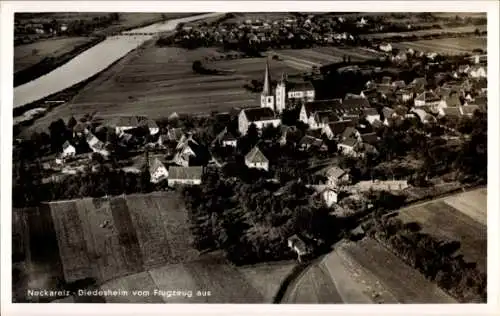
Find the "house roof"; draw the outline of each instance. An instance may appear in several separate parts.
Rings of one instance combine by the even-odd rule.
[[[441,98],[435,93],[431,91],[425,91],[417,96],[415,99],[416,100],[427,102],[436,102],[441,100]]]
[[[437,96],[438,96],[442,99],[446,99],[447,98],[451,95],[452,91],[450,88],[440,87],[438,87],[435,92]]]
[[[357,144],[357,139],[352,138],[348,138],[346,139],[339,144],[346,146],[353,147]]]
[[[384,107],[382,110],[382,113],[385,119],[389,119],[390,118],[396,113],[393,109],[388,107]]]
[[[374,108],[365,108],[367,109],[363,109],[363,111],[364,115],[369,116],[374,116],[379,115],[378,111]]]
[[[199,166],[186,167],[172,166],[168,169],[169,175],[169,179],[194,180],[201,180],[201,179],[203,172],[203,167]]]
[[[383,76],[385,77],[382,77],[381,83],[383,84],[390,85],[392,81],[392,78],[388,76]]]
[[[372,144],[372,145],[377,143],[379,139],[378,138],[377,134],[373,132],[374,133],[370,133],[362,134],[361,137],[363,142],[368,144]]]
[[[341,177],[347,173],[348,172],[344,170],[337,166],[330,166],[332,167],[328,167],[325,171],[325,175],[330,178],[335,178],[337,179]]]
[[[392,87],[393,86],[398,89],[403,88],[406,86],[405,82],[402,80],[397,80],[399,81],[395,81],[392,83]]]
[[[184,134],[182,128],[169,128],[167,134],[167,138],[172,141],[178,141],[181,139]]]
[[[309,102],[305,103],[304,106],[306,113],[308,117],[317,112],[322,111],[330,111],[341,106],[343,102],[339,99],[332,99],[330,100],[321,100]]]
[[[159,169],[161,168],[165,168],[164,164],[156,157],[152,159],[150,159],[149,165],[149,169],[150,173],[154,173],[155,172]]]
[[[63,150],[68,149],[66,148],[73,147],[75,146],[72,146],[70,142],[69,141],[65,141],[62,146]]]
[[[345,129],[342,133],[341,137],[344,138],[348,138],[356,134],[357,131],[354,127],[350,126],[349,126],[345,128]]]
[[[401,105],[397,105],[394,109],[395,112],[399,115],[403,116],[408,113],[409,110],[408,107]]]
[[[463,105],[462,110],[464,114],[465,115],[470,114],[474,114],[475,111],[479,111],[480,109],[480,107],[476,104],[469,104],[471,105],[464,106]]]
[[[487,103],[487,97],[479,96],[478,96],[474,98],[474,104],[481,105],[486,105]]]
[[[227,131],[227,127],[225,127],[216,137],[214,141],[216,142],[229,141],[233,141],[237,139],[231,133]]]
[[[413,113],[417,115],[422,122],[428,119],[430,115],[430,114],[423,110],[424,109],[418,108],[414,108],[410,111]]]
[[[268,163],[269,161],[260,150],[256,145],[245,157],[245,160],[251,163]]]
[[[370,106],[370,104],[368,100],[364,98],[356,98],[352,99],[345,99],[342,103],[342,108],[353,108],[357,107],[362,108],[369,108]]]
[[[459,97],[457,93],[453,93],[448,97],[446,99],[446,103],[448,107],[457,107],[461,105],[461,102]]]
[[[443,111],[446,116],[459,117],[462,115],[462,114],[459,107],[446,107],[448,108],[443,108]]]
[[[314,118],[317,123],[326,123],[336,121],[340,120],[339,119],[337,115],[336,115],[331,111],[319,111],[314,114]]]
[[[243,110],[249,122],[253,122],[258,121],[275,119],[276,117],[274,111],[269,108],[255,107],[257,108],[248,108]]]
[[[323,140],[320,139],[309,135],[306,135],[300,140],[299,145],[302,146],[312,146],[319,147],[323,144]]]
[[[314,90],[314,87],[311,82],[307,81],[303,82],[287,82],[286,84],[288,92],[289,91],[309,91]]]
[[[344,121],[333,122],[329,123],[328,126],[331,131],[334,135],[339,135],[343,133],[346,128],[350,126],[354,126],[353,121],[351,120],[342,120]]]
[[[308,251],[307,250],[306,244],[298,235],[294,235],[288,238],[289,243],[291,243],[293,248],[294,247],[297,248],[300,252],[304,253]]]

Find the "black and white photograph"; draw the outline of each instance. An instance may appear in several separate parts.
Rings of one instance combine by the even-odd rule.
[[[56,10],[48,12],[41,6],[12,12],[13,31],[10,44],[11,98],[2,105],[2,114],[11,113],[12,127],[1,124],[10,136],[8,168],[2,159],[2,178],[12,178],[8,190],[2,185],[2,199],[9,199],[9,222],[2,221],[2,229],[9,229],[8,253],[11,304],[34,303],[237,304],[483,304],[491,300],[488,278],[488,217],[499,209],[488,210],[488,159],[488,79],[490,64],[499,62],[489,54],[489,14],[479,6],[473,11],[396,10],[361,7],[353,10],[289,10],[283,1],[280,11],[267,11],[265,2],[256,11],[208,10],[209,5],[182,12],[169,11],[166,5],[153,12],[123,10]],[[496,196],[497,186],[489,191]],[[498,89],[498,77],[492,87]],[[498,98],[491,107],[498,108]]]

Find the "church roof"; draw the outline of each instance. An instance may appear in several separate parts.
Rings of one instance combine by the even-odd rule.
[[[266,66],[264,79],[263,88],[262,94],[266,95],[270,95],[272,94],[271,81],[269,65],[269,63],[270,62],[266,61]]]
[[[265,163],[269,162],[269,161],[260,150],[256,145],[245,157],[245,160],[250,162],[253,163]]]

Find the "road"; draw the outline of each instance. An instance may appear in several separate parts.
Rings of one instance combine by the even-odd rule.
[[[127,54],[141,45],[148,40],[152,39],[155,35],[135,35],[135,33],[145,33],[154,34],[169,31],[173,31],[178,24],[215,16],[223,14],[224,13],[209,13],[206,14],[171,20],[164,22],[125,32],[128,35],[120,36],[111,36],[102,42],[92,47],[78,55],[67,63],[61,66],[45,75],[27,83],[14,88],[14,98],[13,107],[17,108],[39,100],[66,89],[95,75],[102,71]]]

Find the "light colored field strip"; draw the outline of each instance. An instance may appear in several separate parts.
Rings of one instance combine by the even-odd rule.
[[[286,59],[289,59],[299,63],[305,64],[313,66],[317,66],[320,67],[321,65],[321,64],[303,59],[295,57],[279,52],[276,52],[274,53]]]
[[[373,301],[366,295],[362,291],[359,284],[356,284],[347,270],[344,259],[339,255],[337,250],[336,250],[324,257],[321,263],[324,265],[329,274],[333,283],[337,289],[339,294],[341,297],[343,302],[347,304],[369,304]]]

